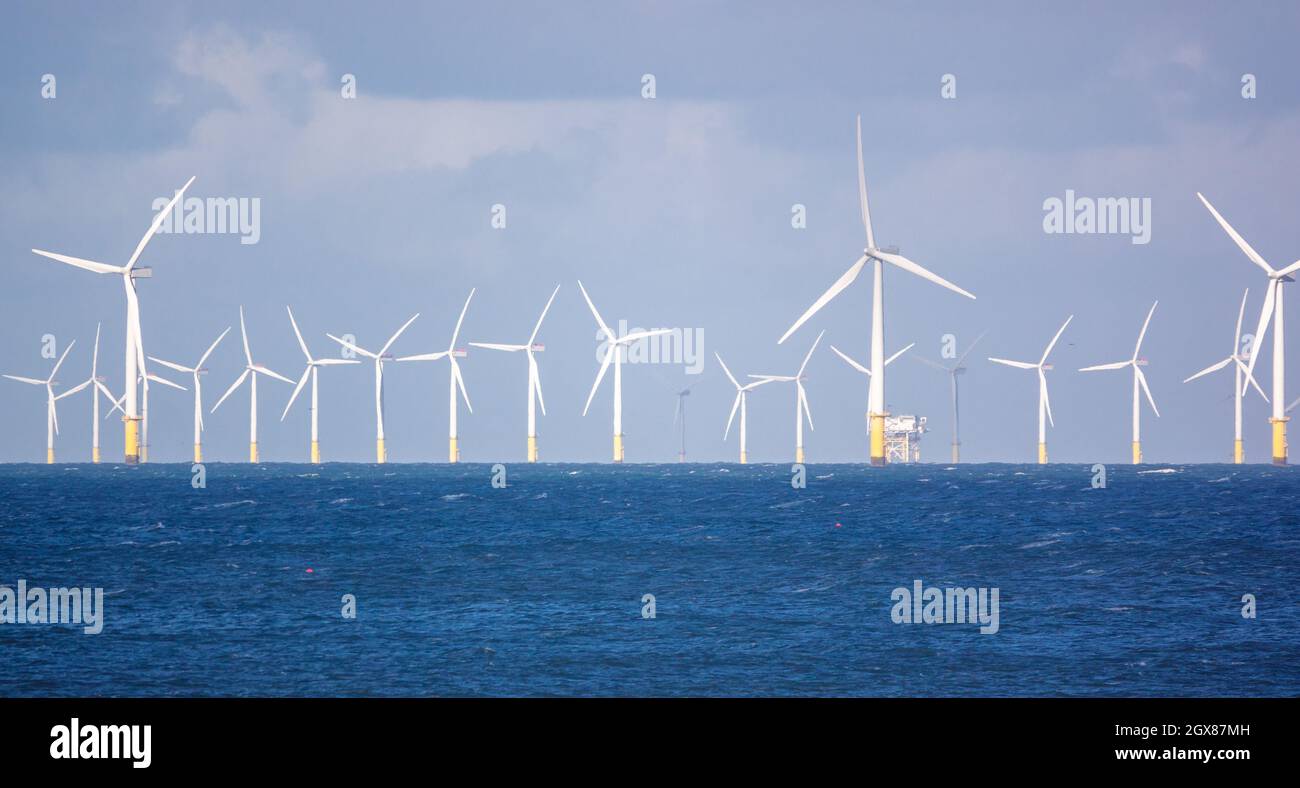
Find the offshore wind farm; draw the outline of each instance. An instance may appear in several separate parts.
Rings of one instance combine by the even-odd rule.
[[[58,95],[17,98],[0,131],[4,287],[0,294],[0,579],[103,588],[108,610],[102,635],[9,626],[0,591],[0,636],[17,677],[0,695],[1256,695],[1300,692],[1300,620],[1292,610],[1299,483],[1287,442],[1297,383],[1287,386],[1284,295],[1300,268],[1294,212],[1300,100],[1280,78],[1300,11],[1240,12],[1271,44],[1251,47],[1214,34],[1246,23],[1228,13],[1178,22],[1132,8],[1148,36],[1085,18],[1053,22],[955,5],[924,13],[901,7],[754,12],[752,45],[738,43],[735,6],[630,8],[628,27],[565,7],[449,16],[411,5],[289,27],[279,9],[236,3],[252,21],[205,7],[213,25],[133,8],[7,41],[0,64],[28,94],[48,70]],[[933,613],[922,597],[936,588],[1002,593],[976,626]],[[87,58],[128,33],[123,18],[159,31],[112,63]],[[1021,37],[988,47],[991,19]],[[877,31],[879,57],[860,59],[863,31]],[[1244,59],[1261,90],[1245,98]]]

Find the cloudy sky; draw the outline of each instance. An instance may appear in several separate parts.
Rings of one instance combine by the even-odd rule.
[[[316,355],[338,354],[326,331],[376,347],[414,312],[421,315],[393,347],[399,356],[444,349],[468,291],[477,288],[459,341],[523,342],[552,288],[563,285],[539,338],[547,415],[539,422],[544,460],[603,461],[610,455],[612,379],[580,415],[597,368],[596,325],[575,284],[581,278],[607,321],[692,331],[708,358],[698,376],[675,364],[632,364],[623,370],[628,461],[672,460],[674,393],[688,385],[689,456],[707,462],[734,459],[737,438],[721,439],[734,392],[712,357],[718,351],[735,373],[792,373],[820,330],[827,333],[806,374],[816,431],[805,434],[809,461],[864,461],[866,380],[829,352],[829,343],[866,361],[872,287],[864,276],[782,346],[775,340],[862,252],[853,143],[854,115],[861,113],[876,238],[979,296],[972,302],[896,269],[886,272],[886,346],[937,359],[949,333],[960,350],[986,330],[963,384],[964,458],[1031,462],[1035,453],[1037,388],[1032,373],[987,364],[987,354],[1034,361],[1066,315],[1076,315],[1053,357],[1051,455],[1056,462],[1119,462],[1128,459],[1131,380],[1124,372],[1077,374],[1077,367],[1128,358],[1146,310],[1160,299],[1142,354],[1161,417],[1143,412],[1144,449],[1150,462],[1228,460],[1232,435],[1229,373],[1183,385],[1181,379],[1228,354],[1242,290],[1251,287],[1247,325],[1257,320],[1265,281],[1194,198],[1199,189],[1275,267],[1300,258],[1297,200],[1300,87],[1294,43],[1300,9],[1283,3],[1208,4],[822,3],[804,11],[785,3],[396,3],[365,6],[163,3],[17,5],[0,31],[0,234],[6,283],[0,294],[0,371],[38,378],[48,372],[44,338],[77,343],[59,377],[67,387],[87,377],[96,322],[103,321],[102,372],[121,391],[124,303],[119,282],[31,255],[32,246],[122,264],[150,222],[152,204],[197,175],[188,197],[258,199],[258,243],[227,233],[159,235],[141,258],[156,276],[140,285],[147,353],[188,364],[228,325],[236,328],[211,358],[203,392],[210,406],[241,370],[237,308],[244,305],[255,360],[295,380],[304,366],[284,309],[291,304]],[[524,456],[526,364],[514,355],[473,350],[463,366],[474,413],[460,412],[463,459],[490,463]],[[389,451],[394,462],[446,459],[447,371],[443,364],[395,364],[386,372]],[[322,443],[327,460],[373,458],[373,381],[369,368],[343,366],[321,374]],[[1134,245],[1129,235],[1045,234],[1043,200],[1077,196],[1150,198],[1151,242]],[[929,416],[924,458],[946,459],[951,426],[944,376],[904,356],[888,369],[887,401],[891,411]],[[41,461],[45,424],[41,390],[0,380],[0,461]],[[793,457],[795,392],[773,384],[750,398],[750,459],[783,463]],[[278,421],[291,387],[270,380],[260,385],[263,459],[296,462],[307,457],[306,401]],[[191,394],[154,388],[152,458],[186,461],[190,457]],[[236,461],[246,456],[248,400],[244,389],[206,419],[209,457]],[[61,401],[60,459],[88,457],[90,404],[86,393]],[[1267,458],[1267,406],[1252,393],[1246,409],[1248,459]],[[121,424],[110,419],[103,435],[105,456],[121,457]],[[806,229],[791,226],[793,205],[806,206]],[[1300,394],[1300,360],[1293,365],[1289,400]],[[1255,99],[1242,97],[1244,74],[1254,75]],[[493,205],[505,206],[505,228],[493,227]],[[345,74],[355,77],[356,98],[343,98]],[[643,97],[645,74],[654,75],[655,98]],[[1259,379],[1272,392],[1267,355]]]

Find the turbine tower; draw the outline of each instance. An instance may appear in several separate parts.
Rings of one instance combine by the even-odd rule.
[[[633,332],[618,338],[603,320],[580,281],[578,283],[581,292],[606,339],[606,352],[583,411],[585,416],[612,360],[614,367],[613,453],[613,462],[622,463],[624,459],[624,447],[622,425],[622,389],[621,372],[623,349],[631,343],[648,337],[670,333],[670,329],[661,329]]]
[[[685,400],[690,394],[690,389],[689,387],[678,392],[673,423],[674,427],[678,427],[680,421],[680,447],[678,459],[678,463],[684,463],[686,459],[686,423]],[[726,436],[724,432],[724,441]]]
[[[528,365],[527,426],[527,462],[534,463],[538,461],[538,448],[536,426],[536,408],[539,403],[545,416],[544,399],[542,395],[538,366],[534,353],[545,351],[545,346],[535,341],[545,317],[560,287],[558,284],[541,313],[528,340],[522,344],[510,344],[470,342],[471,346],[507,352],[525,351]]]
[[[1230,364],[1234,364],[1235,379],[1234,390],[1234,444],[1233,455],[1235,464],[1242,464],[1244,460],[1244,448],[1242,434],[1243,373],[1251,385],[1253,385],[1265,402],[1269,401],[1262,389],[1253,377],[1245,363],[1247,359],[1240,352],[1240,344],[1241,330],[1248,293],[1248,288],[1243,294],[1231,352],[1229,356],[1194,374],[1183,381],[1185,383],[1219,370]]]
[[[283,422],[293,404],[305,385],[309,376],[312,384],[311,402],[310,463],[319,465],[321,461],[318,432],[318,371],[321,366],[359,364],[359,360],[353,359],[313,358],[300,332],[290,308],[285,306],[297,340],[307,360],[306,367],[282,413],[281,421]]]
[[[245,380],[250,378],[250,438],[249,463],[258,463],[260,459],[257,432],[257,379],[259,375],[264,375],[291,385],[293,381],[265,367],[254,362],[249,345],[242,306],[240,310],[241,333],[246,360],[246,368],[212,408],[213,413]]]
[[[1052,365],[1046,363],[1050,353],[1066,328],[1073,319],[1073,315],[1070,315],[1048,345],[1037,364],[992,357],[987,358],[991,362],[1022,369],[1036,370],[1039,381],[1038,430],[1038,464],[1048,463],[1046,437],[1046,427],[1049,422],[1054,428],[1046,379],[1044,372],[1053,369]]]
[[[814,314],[854,281],[869,260],[873,263],[874,288],[873,293],[871,347],[871,377],[868,409],[871,428],[871,463],[878,466],[885,465],[885,429],[884,316],[883,267],[888,263],[974,300],[974,295],[931,272],[903,256],[876,247],[870,216],[863,164],[861,140],[861,119],[859,114],[857,122],[857,145],[858,177],[861,217],[866,235],[866,246],[862,255],[791,327],[778,342],[783,342]]]
[[[150,278],[152,273],[151,268],[135,266],[145,247],[195,178],[191,177],[166,206],[157,214],[126,264],[119,266],[33,249],[36,254],[100,274],[118,274],[122,276],[127,302],[124,393],[125,463],[136,464],[140,458],[139,412],[137,398],[138,363],[140,356],[140,328],[139,305],[135,282],[137,278]]]
[[[472,288],[462,309],[447,349],[442,351],[403,357],[396,359],[400,362],[413,361],[435,361],[445,357],[449,362],[449,463],[459,463],[460,455],[458,439],[458,421],[457,388],[472,415],[472,406],[468,398],[463,379],[457,359],[466,357],[468,352],[455,346],[463,320],[476,289]],[[533,359],[529,350],[530,361]]]
[[[870,378],[872,375],[871,369],[858,362],[832,345],[831,348],[838,356],[856,370],[864,374]],[[886,359],[884,363],[887,366],[916,344],[911,343]],[[870,420],[868,417],[868,430]]]
[[[137,336],[136,346],[138,357],[139,381],[142,387],[141,418],[141,442],[139,460],[142,464],[148,461],[149,439],[149,385],[151,381],[184,391],[184,387],[148,372],[145,363],[145,358],[142,345]]]
[[[757,379],[761,382],[794,382],[796,386],[796,440],[795,463],[804,464],[803,429],[803,420],[805,415],[810,429],[814,429],[811,415],[807,400],[806,392],[803,386],[804,372],[812,355],[825,332],[823,330],[819,335],[806,355],[796,374],[792,376],[750,375],[748,377]]]
[[[952,460],[954,464],[960,462],[959,417],[959,392],[958,377],[965,374],[968,369],[962,364],[970,353],[987,332],[981,334],[953,364],[949,366],[919,356],[915,359],[947,374],[950,378],[953,428],[952,447]]]
[[[47,396],[47,464],[55,463],[54,442],[55,435],[59,432],[55,403],[57,399],[80,390],[88,384],[84,383],[56,397],[53,388],[56,383],[55,376],[75,343],[74,339],[64,350],[46,379],[36,379],[6,374],[3,377],[23,383],[45,387]]]
[[[1153,399],[1141,367],[1147,365],[1147,360],[1138,356],[1148,325],[1159,301],[1153,303],[1140,332],[1132,359],[1125,361],[1091,366],[1080,369],[1081,372],[1123,369],[1131,366],[1134,372],[1132,410],[1132,464],[1141,464],[1142,458],[1140,431],[1140,391],[1145,393],[1146,397],[1157,417],[1160,415]]]
[[[227,327],[202,355],[194,367],[187,367],[155,357],[149,356],[150,360],[177,371],[192,374],[194,387],[194,434],[193,439],[194,453],[193,458],[195,463],[202,463],[202,455],[201,434],[204,428],[202,412],[201,376],[207,374],[208,370],[202,365],[207,359],[231,328]]]
[[[383,367],[385,362],[395,359],[387,352],[396,340],[420,314],[416,313],[393,334],[377,353],[372,352],[331,334],[327,334],[327,337],[354,352],[373,359],[375,372],[375,399],[377,423],[377,437],[376,441],[377,463],[382,464],[386,462],[386,452],[384,422]]]
[[[772,381],[768,379],[754,381],[742,386],[731,373],[720,356],[715,351],[715,356],[719,362],[728,378],[736,388],[736,393],[724,433],[724,442],[727,438],[738,408],[740,412],[739,439],[739,464],[747,464],[747,396],[750,391]],[[678,398],[679,407],[682,417],[682,448],[679,458],[679,462],[684,462],[685,451],[684,422],[684,397],[689,395],[689,389],[679,393]]]
[[[92,369],[90,378],[84,383],[61,395],[57,399],[76,392],[87,386],[91,385],[95,387],[92,393],[92,463],[99,463],[101,459],[99,440],[99,399],[101,395],[106,396],[111,406],[109,416],[115,410],[121,411],[120,405],[107,387],[103,376],[98,375],[97,368],[97,359],[101,325],[97,324],[96,336],[92,358]]]
[[[1272,415],[1270,419],[1272,426],[1272,458],[1274,464],[1285,465],[1288,461],[1288,448],[1286,438],[1286,424],[1289,419],[1285,406],[1285,358],[1283,292],[1281,284],[1294,281],[1291,275],[1300,269],[1300,260],[1280,270],[1274,269],[1234,230],[1201,193],[1196,194],[1222,228],[1248,257],[1266,273],[1268,283],[1247,370],[1252,373],[1259,354],[1256,349],[1262,344],[1271,322],[1274,330],[1273,346]],[[1243,383],[1238,387],[1245,389]]]

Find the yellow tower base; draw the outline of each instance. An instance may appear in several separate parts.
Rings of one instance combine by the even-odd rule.
[[[194,444],[194,449],[193,453],[194,463],[202,463],[202,452],[201,443]]]
[[[534,463],[538,461],[538,444],[536,436],[529,436],[527,442],[527,462]]]
[[[55,460],[54,449],[47,446],[47,464],[54,464]]]
[[[321,460],[319,441],[311,441],[310,452],[311,464],[320,464]]]
[[[96,446],[92,448],[92,463],[100,463],[101,459],[100,448]]]
[[[739,456],[739,460],[740,464],[747,464],[747,451],[741,451]]]
[[[1273,426],[1272,437],[1272,456],[1274,464],[1285,465],[1288,461],[1288,447],[1286,439],[1286,423],[1290,418],[1284,417],[1279,419],[1270,418],[1270,422]]]
[[[1047,447],[1047,443],[1038,443],[1038,464],[1047,464],[1048,460]]]
[[[1237,438],[1234,442],[1234,464],[1242,464],[1244,461],[1244,452],[1243,441]]]
[[[124,418],[125,430],[125,462],[128,464],[135,464],[139,462],[139,419]]]
[[[624,457],[623,435],[619,434],[613,435],[613,462],[622,464]]]
[[[952,462],[955,464],[959,462],[959,445],[954,443],[952,446]]]
[[[140,445],[139,460],[142,464],[148,461],[148,445]]]
[[[449,452],[448,459],[449,463],[458,463],[460,456],[458,445],[458,438],[454,437],[449,437]]]
[[[795,460],[796,464],[803,464],[805,460],[805,456],[804,451],[802,446],[796,447],[796,451]]]
[[[255,442],[250,442],[249,455],[249,463],[259,463],[259,457],[258,444]]]
[[[1139,441],[1132,441],[1132,464],[1142,464],[1142,455],[1141,446]]]
[[[870,423],[870,461],[872,465],[881,466],[885,465],[885,442],[884,427],[885,415],[881,413],[870,413],[869,417]]]
[[[378,438],[376,444],[376,462],[383,465],[386,461],[386,452],[385,439],[381,438]]]

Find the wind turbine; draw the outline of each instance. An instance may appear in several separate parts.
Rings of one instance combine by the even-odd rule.
[[[1246,358],[1240,354],[1240,344],[1241,330],[1248,293],[1248,288],[1243,294],[1231,352],[1229,356],[1194,374],[1182,382],[1186,383],[1221,369],[1230,364],[1234,364],[1235,379],[1234,390],[1234,463],[1239,464],[1244,463],[1244,452],[1242,430],[1243,372],[1250,384],[1254,386],[1262,398],[1268,403],[1268,398],[1253,377],[1245,363]]]
[[[262,365],[256,364],[253,359],[248,341],[242,305],[240,305],[240,316],[241,333],[246,360],[246,368],[212,408],[213,413],[245,380],[250,378],[250,440],[249,463],[259,463],[259,455],[257,435],[257,375],[264,375],[292,385],[292,381]]]
[[[97,373],[97,356],[101,325],[97,324],[96,336],[92,358],[92,369],[90,378],[82,384],[58,396],[55,400],[76,392],[87,386],[94,385],[92,404],[92,463],[100,463],[99,428],[99,398],[101,393],[108,398],[111,405],[110,414],[115,410],[122,410],[117,400],[112,394],[104,382],[104,378]]]
[[[868,261],[872,261],[874,282],[872,311],[871,364],[872,374],[869,389],[868,415],[871,427],[871,464],[880,466],[886,463],[884,428],[885,416],[884,357],[884,307],[883,274],[884,264],[888,263],[974,300],[974,295],[931,272],[897,253],[876,248],[870,216],[863,164],[861,140],[861,118],[859,114],[857,122],[857,143],[858,181],[861,215],[866,235],[866,246],[862,255],[791,327],[778,342],[783,342],[814,314],[854,281]]]
[[[40,250],[31,249],[36,254],[100,274],[118,274],[122,276],[127,302],[125,365],[125,416],[125,463],[136,464],[140,458],[139,410],[137,403],[137,366],[140,356],[140,327],[139,304],[135,281],[139,278],[151,278],[152,269],[135,266],[146,245],[195,179],[191,177],[164,208],[156,214],[149,228],[124,266],[117,266]]]
[[[1280,270],[1274,269],[1235,231],[1200,192],[1196,194],[1222,228],[1248,257],[1266,273],[1268,283],[1247,369],[1251,374],[1259,354],[1256,349],[1262,344],[1271,322],[1274,330],[1273,345],[1272,415],[1270,419],[1272,426],[1272,456],[1274,464],[1286,464],[1288,460],[1288,448],[1286,438],[1286,423],[1289,419],[1284,408],[1285,396],[1285,368],[1284,317],[1282,283],[1295,281],[1291,275],[1300,269],[1300,260]],[[1239,387],[1245,390],[1243,382]]]
[[[1039,381],[1038,432],[1038,464],[1047,464],[1046,426],[1049,422],[1054,428],[1046,379],[1044,372],[1052,369],[1054,365],[1046,364],[1047,358],[1067,326],[1074,317],[1070,315],[1048,345],[1037,364],[989,357],[988,361],[1017,368],[1036,370]]]
[[[366,350],[348,341],[327,333],[327,337],[354,352],[373,359],[375,372],[375,396],[377,423],[377,463],[386,463],[386,451],[384,425],[383,368],[384,362],[393,360],[393,356],[388,354],[388,350],[396,340],[420,314],[416,313],[393,334],[377,353]]]
[[[1134,372],[1132,412],[1132,464],[1140,464],[1142,460],[1140,433],[1140,390],[1145,393],[1146,397],[1157,417],[1160,415],[1151,394],[1141,367],[1147,365],[1147,359],[1137,357],[1149,323],[1158,303],[1156,300],[1149,311],[1138,338],[1133,356],[1130,360],[1126,361],[1091,366],[1080,369],[1080,372],[1122,369],[1131,366]]]
[[[55,403],[57,399],[85,388],[88,383],[84,383],[58,396],[54,395],[55,376],[75,343],[74,339],[66,348],[55,364],[48,378],[42,380],[12,375],[4,374],[3,377],[23,383],[45,387],[47,394],[47,464],[55,463],[54,446],[54,438],[58,431],[58,423]]]
[[[581,292],[606,339],[606,352],[583,411],[583,416],[587,413],[593,398],[612,361],[614,366],[613,456],[613,462],[622,464],[624,457],[624,449],[622,425],[622,390],[621,371],[623,351],[624,347],[636,341],[652,336],[671,333],[671,329],[661,329],[633,332],[618,338],[601,317],[579,279],[578,284]]]
[[[540,403],[543,415],[545,415],[544,399],[542,394],[538,367],[534,353],[545,351],[545,345],[535,342],[543,321],[560,287],[557,285],[536,323],[530,336],[525,344],[508,344],[469,342],[471,346],[507,352],[525,351],[528,363],[527,431],[527,461],[534,464],[538,459],[538,449],[536,427],[536,406]],[[458,453],[453,449],[451,453],[454,461]],[[455,407],[453,394],[453,413]]]
[[[290,321],[299,344],[307,360],[306,367],[295,388],[282,414],[281,421],[283,421],[310,376],[312,386],[311,399],[311,429],[310,460],[312,464],[321,464],[318,434],[318,371],[321,366],[359,364],[359,360],[353,359],[313,358],[300,332],[290,308],[286,306]]]
[[[685,398],[690,395],[690,389],[689,387],[678,392],[673,424],[676,428],[680,421],[680,440],[679,463],[684,463],[686,456],[686,419]],[[729,371],[727,376],[731,377]]]
[[[952,450],[952,462],[957,464],[960,460],[958,377],[966,373],[967,367],[963,366],[963,362],[974,348],[987,332],[981,334],[955,362],[950,366],[945,365],[920,356],[914,357],[919,361],[950,375],[953,427]]]
[[[204,428],[202,416],[202,405],[201,376],[207,374],[208,370],[203,365],[207,359],[231,328],[227,327],[202,355],[193,367],[187,367],[152,356],[147,357],[151,360],[177,371],[192,374],[194,387],[194,463],[202,463],[201,434]]]
[[[858,362],[832,345],[831,348],[838,356],[856,370],[870,377],[872,374],[871,370]],[[884,363],[887,366],[913,346],[916,343],[911,343],[886,359]]]
[[[715,355],[728,378],[736,388],[736,396],[731,409],[724,435],[724,442],[728,435],[738,408],[740,412],[740,422],[739,431],[740,437],[739,464],[747,464],[747,396],[750,391],[772,381],[768,379],[754,381],[742,386],[731,373],[720,356],[715,351]],[[683,429],[682,450],[678,460],[684,462],[685,450],[684,427],[684,397],[690,394],[688,389],[678,394],[679,409],[681,409]]]
[[[450,363],[449,381],[449,463],[457,463],[460,458],[457,417],[458,413],[456,394],[458,388],[471,414],[472,406],[469,401],[457,359],[467,357],[467,351],[455,347],[463,320],[475,290],[472,288],[459,316],[447,350],[398,358],[398,362],[413,361],[433,361],[446,357]],[[536,369],[529,349],[529,360],[534,364],[530,368],[530,376]],[[530,419],[530,433],[534,429]],[[530,443],[534,448],[536,443]]]
[[[151,381],[184,391],[184,387],[148,372],[145,363],[145,358],[142,343],[137,336],[136,348],[138,356],[139,380],[142,387],[141,418],[141,443],[139,461],[143,463],[148,461],[149,439],[149,385]]]
[[[802,464],[804,460],[803,435],[803,419],[806,415],[810,430],[814,428],[805,390],[802,383],[804,379],[803,373],[812,355],[825,332],[823,330],[819,335],[806,355],[796,374],[792,376],[750,375],[748,377],[757,379],[761,382],[794,382],[797,390],[796,405],[796,444],[795,463]]]

